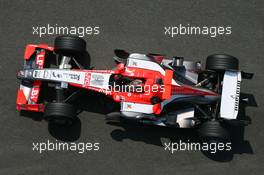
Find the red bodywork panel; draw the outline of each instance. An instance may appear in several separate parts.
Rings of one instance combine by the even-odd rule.
[[[51,52],[55,49],[54,48],[49,46],[45,44],[33,45],[35,44],[28,44],[26,47],[24,54],[24,58],[25,60],[29,60],[30,58],[33,54],[37,48],[46,50]]]
[[[17,94],[17,98],[16,105],[17,110],[25,110],[39,112],[43,112],[44,110],[44,104],[40,103],[38,103],[38,98],[40,93],[41,85],[41,81],[34,80],[36,81],[33,82],[33,86],[31,89],[29,97],[29,100],[27,100],[23,91],[23,88],[18,90]],[[31,59],[35,59],[36,65],[38,69],[42,69],[44,68],[46,53],[49,52],[53,52],[54,48],[49,46],[46,44],[42,44],[36,45],[32,44],[28,44],[26,47],[24,54],[24,58],[26,62],[27,61]],[[36,56],[34,58],[33,55],[35,52],[36,54]],[[28,103],[30,100],[31,104]],[[36,52],[37,50],[40,52]]]
[[[160,102],[153,104],[153,112],[158,115],[162,111],[161,102],[165,100],[169,100],[173,95],[190,95],[213,96],[217,96],[216,93],[201,89],[185,85],[179,85],[173,81],[173,70],[165,70],[165,76],[160,72],[153,70],[145,69],[134,67],[127,67],[122,63],[117,65],[117,70],[87,70],[75,69],[71,71],[76,71],[84,72],[85,74],[84,80],[83,84],[68,83],[69,85],[106,94],[118,102],[130,102],[144,104],[152,104],[154,103],[150,100],[154,97],[160,98]],[[119,92],[111,90],[107,90],[105,91],[100,88],[95,87],[91,85],[91,73],[109,74],[122,75],[120,76],[136,79],[145,80],[141,85],[143,89],[153,87],[153,86],[157,87],[155,91],[151,90],[140,92]],[[30,94],[27,99],[23,90],[23,87],[18,90],[17,97],[16,106],[18,110],[27,110],[32,111],[43,112],[44,108],[44,104],[38,100],[41,88],[41,81],[34,79],[33,86],[30,90]],[[36,69],[43,69],[45,64],[45,57],[48,52],[53,52],[54,48],[44,44],[36,45],[29,44],[26,48],[24,56],[25,61],[27,61],[34,58],[37,66]],[[157,63],[161,63],[164,57],[165,56],[159,55],[150,55]]]
[[[112,97],[115,101],[120,102],[122,101],[140,103],[147,104],[151,104],[150,99],[154,96],[156,96],[163,100],[169,99],[171,95],[170,90],[171,92],[171,81],[173,71],[169,70],[166,71],[169,78],[165,79],[165,77],[160,73],[156,71],[137,68],[128,67],[124,68],[122,64],[119,64],[118,67],[122,69],[112,70],[77,70],[80,71],[85,71],[86,73],[84,86],[79,84],[69,83],[70,85],[95,91],[100,92]],[[101,88],[97,88],[90,86],[90,81],[91,73],[99,73],[118,74],[127,77],[129,77],[137,79],[144,79],[145,81],[143,85],[142,86],[146,89],[149,87],[153,87],[154,85],[157,87],[157,91],[154,92],[150,90],[150,91],[143,93],[120,92],[110,91],[102,91]],[[160,90],[162,86],[156,83],[157,79],[162,79],[164,83],[165,90],[164,92]]]

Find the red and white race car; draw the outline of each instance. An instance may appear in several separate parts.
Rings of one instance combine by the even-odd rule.
[[[238,59],[232,56],[223,54],[216,54],[208,56],[206,62],[205,69],[203,70],[200,62],[185,61],[182,57],[175,57],[172,59],[166,59],[163,55],[155,54],[142,54],[134,53],[130,54],[123,50],[115,50],[116,55],[114,58],[117,65],[117,69],[105,70],[98,70],[84,69],[80,61],[84,58],[79,56],[86,52],[86,43],[83,39],[73,36],[61,36],[56,38],[54,48],[44,44],[35,45],[31,44],[27,45],[24,56],[24,68],[18,72],[17,76],[21,81],[20,87],[17,94],[16,108],[20,111],[22,110],[40,112],[44,112],[44,116],[48,121],[53,122],[72,123],[76,118],[76,112],[79,105],[69,103],[69,99],[73,97],[79,88],[86,89],[88,93],[98,92],[110,97],[115,101],[120,103],[120,112],[109,113],[106,118],[111,119],[117,116],[126,119],[131,119],[149,124],[187,128],[198,126],[200,136],[204,138],[216,138],[225,139],[229,137],[229,133],[222,125],[223,121],[237,120],[239,108],[240,94],[240,83],[242,78],[252,78],[252,74],[242,72],[238,70]],[[52,98],[49,97],[53,95],[42,94],[43,88],[52,87],[55,93]],[[55,66],[51,66],[50,62],[55,62]]]

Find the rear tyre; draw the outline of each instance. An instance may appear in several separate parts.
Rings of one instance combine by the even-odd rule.
[[[46,105],[44,111],[44,117],[48,122],[52,122],[58,124],[67,125],[71,125],[74,121],[76,118],[76,110],[74,106],[70,104],[58,102],[51,102]]]
[[[58,36],[60,37],[56,37],[54,45],[54,51],[59,54],[73,56],[77,54],[81,54],[85,52],[86,52],[86,41],[79,37],[75,36]]]
[[[226,70],[238,70],[239,66],[239,62],[238,59],[230,55],[224,54],[214,54],[209,56],[208,56],[206,60],[206,69],[210,70],[214,70],[220,72],[222,72]]]
[[[230,136],[227,130],[223,127],[219,121],[215,120],[211,120],[203,123],[198,130],[198,134],[200,138],[204,141],[209,142],[224,142],[229,140],[230,138]]]

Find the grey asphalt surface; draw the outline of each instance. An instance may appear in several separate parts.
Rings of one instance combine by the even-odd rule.
[[[0,102],[0,174],[140,174],[257,174],[263,174],[264,135],[263,128],[264,119],[263,100],[264,63],[263,58],[264,32],[264,1],[188,1],[184,0],[180,1],[167,0],[163,1],[82,1],[78,2],[68,1],[30,1],[0,1],[0,30],[1,36],[0,55],[0,89],[1,93]],[[16,77],[16,72],[22,67],[24,46],[28,43],[47,43],[52,45],[55,35],[46,35],[41,38],[33,34],[32,26],[47,26],[47,24],[55,25],[90,26],[100,26],[100,35],[84,36],[87,43],[87,48],[90,54],[92,66],[102,69],[112,68],[114,64],[112,58],[114,48],[122,48],[134,52],[145,53],[152,52],[165,54],[169,57],[176,55],[204,61],[207,55],[214,53],[226,53],[236,56],[240,61],[241,70],[255,72],[254,80],[243,80],[242,85],[242,91],[254,95],[258,107],[246,107],[246,114],[252,119],[252,124],[246,127],[243,138],[246,144],[242,143],[237,145],[232,158],[224,161],[209,158],[199,151],[179,151],[172,154],[165,151],[161,142],[180,139],[182,134],[187,137],[185,132],[179,130],[129,125],[110,125],[105,123],[103,114],[85,111],[79,115],[80,121],[79,125],[70,129],[54,129],[44,121],[37,121],[19,115],[15,108],[16,93],[19,83]],[[71,151],[45,152],[41,154],[32,150],[32,142],[41,142],[54,141],[61,140],[74,140],[78,142],[100,142],[100,150],[80,154]],[[220,36],[215,38],[194,35],[169,37],[164,34],[164,26],[176,26],[180,24],[190,24],[200,26],[232,26],[232,34],[227,36]]]

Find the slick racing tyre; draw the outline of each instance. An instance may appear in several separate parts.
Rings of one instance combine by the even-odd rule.
[[[57,102],[51,102],[46,105],[44,111],[44,117],[48,122],[52,122],[58,124],[67,125],[71,125],[74,121],[76,118],[76,110],[74,106],[70,104]]]
[[[198,130],[198,134],[200,138],[204,141],[209,142],[214,142],[225,141],[229,140],[230,136],[227,130],[223,127],[219,121],[215,120],[211,120],[203,123]]]
[[[79,37],[75,36],[58,36],[60,37],[56,37],[54,45],[54,51],[59,54],[66,55],[72,55],[84,53],[86,50],[86,41]]]
[[[239,66],[239,62],[238,59],[230,55],[224,54],[214,54],[209,56],[208,56],[206,60],[206,69],[209,70],[213,70],[217,71],[222,72],[226,70],[238,70]]]

